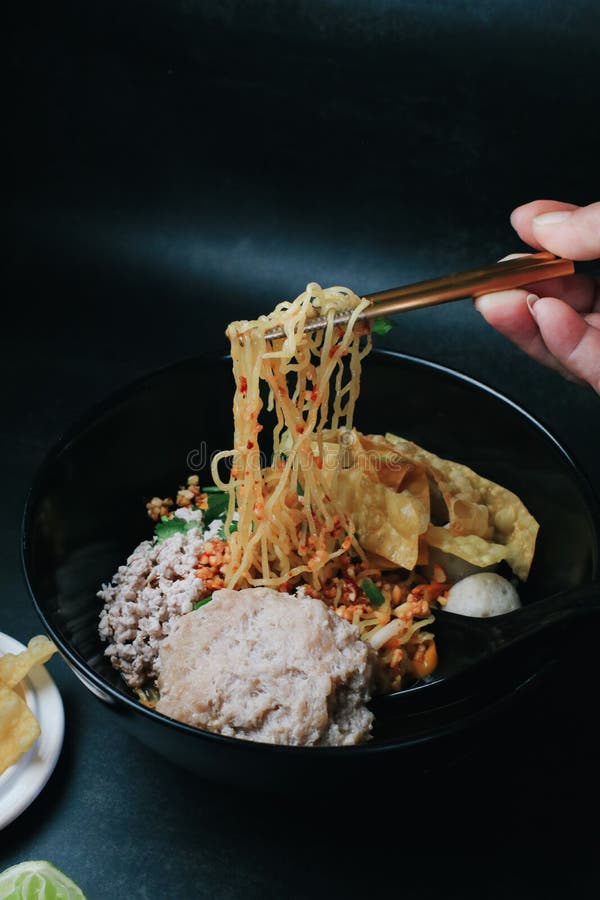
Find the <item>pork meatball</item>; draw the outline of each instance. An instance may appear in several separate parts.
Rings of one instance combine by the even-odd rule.
[[[447,603],[445,607],[447,611],[473,617],[488,617],[500,615],[514,610],[522,606],[516,589],[508,580],[493,572],[486,572],[471,575],[457,582],[449,591]]]
[[[368,739],[374,716],[367,708],[373,677],[373,653],[360,639],[356,628],[336,615],[322,601],[306,596],[294,596],[265,588],[215,591],[212,602],[180,618],[160,647],[159,701],[155,709],[171,718],[228,736],[276,744],[317,746],[352,745]]]

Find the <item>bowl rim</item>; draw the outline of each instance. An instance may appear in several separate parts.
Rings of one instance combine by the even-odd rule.
[[[484,719],[536,682],[541,672],[534,672],[503,694],[464,714],[456,721],[438,723],[424,734],[347,746],[317,747],[279,745],[225,736],[172,719],[146,706],[116,688],[90,667],[82,656],[57,632],[38,602],[29,574],[30,532],[33,513],[46,473],[74,439],[101,416],[146,383],[162,375],[193,364],[205,366],[230,360],[229,354],[205,353],[191,357],[187,357],[146,372],[96,402],[58,436],[37,468],[27,495],[22,518],[20,540],[20,560],[27,588],[38,616],[68,664],[84,683],[91,682],[96,694],[112,705],[124,704],[132,713],[151,719],[161,726],[173,728],[188,735],[194,740],[207,741],[248,752],[294,755],[310,753],[314,757],[372,755],[426,745],[469,727],[474,722]],[[592,485],[571,452],[553,434],[544,422],[535,417],[509,396],[463,372],[433,361],[394,350],[374,348],[371,355],[390,359],[435,371],[452,381],[459,382],[490,396],[509,407],[552,444],[569,467],[585,501],[596,532],[592,561],[593,574],[597,578],[600,555],[600,505]]]

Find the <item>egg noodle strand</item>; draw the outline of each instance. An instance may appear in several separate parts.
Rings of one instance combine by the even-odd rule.
[[[213,482],[230,495],[226,523],[231,559],[225,570],[226,587],[263,586],[286,589],[299,575],[317,590],[332,572],[331,562],[352,547],[357,556],[364,558],[350,519],[330,495],[332,476],[323,446],[328,432],[352,428],[355,404],[360,391],[361,362],[371,348],[370,330],[357,319],[368,303],[345,287],[322,288],[313,282],[292,302],[281,302],[272,313],[257,320],[232,322],[228,327],[235,383],[234,414],[234,448],[215,455],[212,464]],[[274,414],[272,465],[263,466],[258,436],[263,428],[259,418],[263,408],[261,388],[263,381],[269,389],[267,410]],[[316,316],[327,316],[326,328],[308,333],[303,332],[308,320]],[[334,313],[348,309],[353,311],[345,326],[333,326]],[[266,333],[279,325],[286,337],[267,341]],[[218,465],[226,460],[231,468],[228,482],[221,478]],[[237,509],[238,519],[234,525],[233,514]]]

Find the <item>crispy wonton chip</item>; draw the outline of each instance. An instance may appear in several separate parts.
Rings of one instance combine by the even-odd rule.
[[[39,724],[23,698],[22,681],[33,667],[48,660],[58,649],[46,636],[36,636],[30,640],[27,649],[17,654],[8,653],[0,657],[0,775],[31,747],[40,734]]]
[[[412,570],[419,560],[419,536],[426,531],[429,519],[428,512],[420,500],[407,491],[397,492],[383,484],[375,482],[357,468],[339,471],[335,483],[335,496],[344,512],[350,515],[358,532],[361,546],[365,549],[395,563],[399,567]]]
[[[22,680],[35,665],[46,663],[57,650],[56,645],[45,636],[39,635],[34,637],[29,641],[27,649],[17,654],[8,653],[0,657],[0,679],[7,687],[12,688]]]
[[[426,467],[417,461],[408,461],[397,451],[391,443],[379,436],[366,436],[355,431],[355,440],[352,446],[354,464],[364,471],[374,480],[397,492],[403,490],[407,491],[420,500],[429,515],[430,509],[430,497],[429,482]]]
[[[40,727],[33,714],[23,699],[13,690],[0,682],[0,774],[17,761],[21,755],[31,747],[40,734]]]
[[[402,438],[387,433],[386,438],[405,459],[426,465],[447,506],[449,521],[447,527],[429,526],[426,539],[430,545],[479,566],[491,565],[505,559],[517,576],[523,581],[527,579],[532,562],[539,525],[520,500],[514,493],[479,475],[464,465],[443,459]]]
[[[458,557],[472,564],[483,568],[497,564],[506,558],[506,549],[503,545],[487,541],[475,534],[467,535],[453,535],[448,528],[430,525],[426,533],[426,539],[430,547],[438,548],[444,552]]]

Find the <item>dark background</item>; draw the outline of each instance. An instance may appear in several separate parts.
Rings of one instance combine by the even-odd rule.
[[[3,501],[0,629],[22,640],[40,629],[22,581],[18,556],[19,518],[29,483],[48,446],[91,404],[142,373],[182,357],[226,349],[223,329],[228,320],[266,311],[278,300],[296,295],[309,280],[347,285],[363,293],[483,263],[522,248],[507,220],[512,207],[540,196],[583,203],[599,199],[600,8],[597,2],[405,2],[401,0],[129,1],[88,4],[58,0],[51,4],[24,3],[13,9],[8,27],[5,194],[9,199],[9,260],[1,328]],[[373,772],[373,784],[349,785],[347,797],[258,798],[190,780],[126,736],[57,659],[49,665],[64,697],[67,720],[65,749],[51,782],[33,806],[0,835],[0,864],[47,857],[79,879],[92,898],[344,896],[392,889],[407,896],[547,896],[597,891],[600,875],[588,847],[597,837],[598,775],[588,708],[597,706],[592,686],[560,678],[513,720],[497,747],[451,770],[445,788],[415,790],[410,771]],[[455,367],[500,389],[543,421],[570,448],[599,492],[600,405],[597,396],[534,364],[490,330],[467,301],[404,316],[382,344]],[[168,440],[168,422],[148,422],[148,442]],[[594,671],[584,650],[574,670]],[[198,397],[199,410],[209,410],[214,397]],[[105,503],[91,489],[84,502]],[[215,384],[220,399],[229,386]]]

